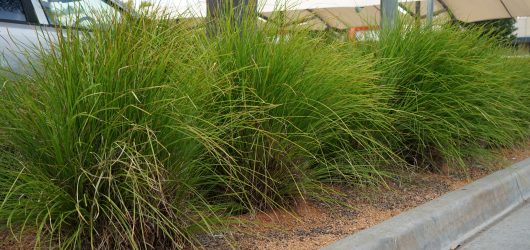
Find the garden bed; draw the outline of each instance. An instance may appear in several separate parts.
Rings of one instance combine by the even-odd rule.
[[[530,141],[524,145],[513,149],[494,150],[488,160],[483,159],[468,163],[469,167],[467,171],[454,171],[450,173],[441,173],[425,172],[405,175],[398,181],[388,180],[389,188],[377,187],[369,187],[352,190],[341,190],[346,196],[336,198],[349,206],[333,205],[325,204],[314,201],[301,202],[296,205],[292,212],[280,211],[265,213],[260,213],[254,216],[241,216],[250,223],[233,227],[235,232],[228,235],[221,234],[204,238],[204,247],[208,249],[230,249],[230,244],[242,249],[318,249],[351,234],[370,227],[410,209],[418,206],[464,186],[493,172],[530,157]],[[230,239],[228,244],[223,240],[225,237]]]
[[[272,20],[257,28],[251,18],[234,30],[234,20],[220,23],[221,32],[214,37],[204,35],[205,26],[191,28],[184,23],[137,15],[113,21],[112,27],[95,27],[89,31],[68,30],[54,42],[54,46],[38,48],[30,66],[32,73],[5,80],[0,89],[0,219],[3,230],[1,248],[95,249],[142,249],[221,248],[315,248],[367,227],[493,171],[465,161],[492,153],[488,149],[511,148],[529,137],[530,116],[528,62],[523,58],[506,58],[514,52],[476,30],[449,25],[438,30],[402,23],[380,35],[378,42],[349,43],[307,30],[290,30],[287,36],[283,27]],[[17,244],[8,230],[22,236]]]
[[[343,205],[336,204],[332,205],[310,200],[305,202],[299,202],[292,210],[286,211],[281,210],[253,215],[246,215],[240,216],[241,224],[232,226],[232,233],[221,233],[211,236],[203,236],[201,240],[205,249],[229,249],[233,248],[246,249],[318,249],[351,234],[370,227],[410,209],[437,198],[446,193],[457,189],[469,183],[530,156],[530,140],[524,145],[516,148],[496,150],[486,160],[477,160],[469,163],[470,168],[466,171],[454,171],[450,173],[440,173],[426,172],[410,174],[405,174],[398,180],[387,180],[388,188],[382,187],[368,187],[357,189],[339,190],[345,195],[336,197]],[[21,249],[32,249],[34,245],[34,235],[28,233],[17,240],[9,230],[0,231],[0,249],[10,250]]]

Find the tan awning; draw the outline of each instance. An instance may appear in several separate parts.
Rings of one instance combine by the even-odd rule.
[[[465,22],[473,22],[487,20],[509,18],[514,18],[518,16],[530,16],[530,0],[435,0],[434,5],[434,15],[449,11],[455,19]],[[308,21],[317,29],[329,28],[344,29],[366,25],[367,23],[374,24],[378,24],[380,20],[379,4],[360,8],[348,7],[319,8],[300,10],[291,10],[287,15],[291,20],[302,19]],[[416,2],[420,2],[420,15],[425,18],[427,9],[425,0],[419,1],[400,2],[401,11],[405,14],[416,15]],[[262,13],[265,15],[272,15],[269,13]]]
[[[508,18],[512,17],[501,0],[468,0],[464,1],[458,0],[445,0],[448,7],[452,12],[455,17],[459,20],[467,22],[472,22],[485,20],[492,19],[499,19]]]
[[[357,8],[348,7],[344,8],[325,8],[302,10],[296,10],[283,12],[285,23],[295,25],[297,24],[317,30],[322,30],[327,28],[346,29],[353,27],[363,26],[369,24],[378,24],[380,20],[380,12],[378,6],[367,6],[369,7]],[[266,19],[273,20],[279,14],[272,14],[275,12],[266,12],[261,15]]]
[[[375,6],[369,6],[361,9],[351,8],[338,8],[316,9],[312,12],[324,21],[331,26],[338,29],[346,29],[352,27],[360,26],[364,25],[368,23],[373,23],[377,24],[380,20],[380,15],[379,8]]]
[[[412,15],[416,15],[416,3],[420,2],[420,15],[424,17],[427,13],[427,4],[423,1],[414,1],[416,2],[412,2],[400,3],[400,6]],[[434,1],[434,12],[435,16],[438,13],[445,11],[445,9],[442,4],[436,1]]]
[[[283,3],[278,6],[288,7],[288,10],[283,12],[290,25],[300,25],[319,30],[327,28],[344,29],[366,25],[368,23],[377,25],[380,21],[379,0],[257,0],[263,8],[262,18],[274,20],[272,11],[276,9],[278,3]],[[530,0],[435,0],[434,13],[438,14],[449,10],[455,19],[466,22],[472,22],[486,20],[507,18],[521,16],[530,16]],[[192,17],[206,17],[206,0],[121,0],[126,2],[131,1],[139,4],[144,1],[158,3],[163,7],[167,7],[177,15]],[[426,12],[426,0],[399,0],[402,14],[415,15],[416,2],[421,2],[420,15],[425,18]]]

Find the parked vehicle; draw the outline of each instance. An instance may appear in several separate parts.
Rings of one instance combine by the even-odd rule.
[[[57,36],[57,27],[87,27],[92,24],[96,24],[104,21],[96,17],[102,13],[110,13],[119,16],[124,9],[120,3],[109,0],[5,0],[0,2],[0,67],[4,68],[8,67],[15,71],[19,71],[27,55],[36,44],[40,44],[40,46],[48,46],[49,41]]]

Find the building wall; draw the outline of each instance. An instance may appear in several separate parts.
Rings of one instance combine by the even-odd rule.
[[[515,26],[516,24],[517,29],[516,31],[517,37],[530,37],[530,17],[518,17]]]

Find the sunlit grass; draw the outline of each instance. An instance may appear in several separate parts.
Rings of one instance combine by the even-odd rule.
[[[0,220],[11,228],[36,229],[37,246],[48,244],[66,249],[79,248],[125,248],[140,249],[166,247],[180,248],[193,242],[193,231],[209,231],[215,218],[211,207],[194,187],[197,182],[203,183],[208,176],[196,175],[197,159],[205,152],[199,140],[189,140],[186,128],[193,125],[186,117],[195,117],[191,102],[169,75],[186,61],[189,43],[185,43],[190,31],[161,20],[125,18],[109,27],[84,31],[69,30],[49,49],[43,47],[36,50],[35,60],[31,65],[35,70],[31,75],[20,75],[4,84],[0,105],[2,110],[0,126],[4,132],[2,139],[2,171]],[[169,152],[169,143],[184,141]]]
[[[36,48],[29,66],[30,74],[8,75],[0,90],[0,222],[15,233],[35,233],[37,246],[64,249],[83,248],[153,249],[195,246],[197,233],[210,233],[222,227],[229,216],[275,209],[285,209],[303,199],[331,200],[329,185],[362,185],[382,183],[394,168],[433,165],[446,161],[460,161],[476,148],[511,145],[528,134],[528,78],[523,77],[529,65],[503,57],[507,53],[473,31],[465,32],[453,27],[431,30],[403,24],[393,31],[382,34],[379,42],[353,45],[305,30],[284,30],[279,19],[266,25],[246,20],[238,28],[231,19],[217,21],[218,33],[206,35],[207,25],[144,15],[127,16],[104,27],[98,26],[88,30],[65,29],[53,46]],[[515,69],[521,76],[514,76]]]
[[[394,93],[390,103],[395,111],[389,114],[395,118],[394,126],[399,130],[402,137],[401,143],[396,144],[398,152],[410,163],[421,166],[436,166],[448,162],[454,162],[462,166],[462,159],[475,148],[493,146],[508,145],[525,136],[524,120],[515,113],[528,110],[518,97],[518,91],[507,84],[520,72],[504,67],[511,59],[504,57],[509,51],[498,46],[493,38],[481,35],[480,30],[463,30],[458,27],[445,26],[440,28],[432,29],[402,22],[393,30],[382,32],[379,43],[374,43],[371,51],[378,59],[378,67],[381,71],[381,85],[394,88]]]
[[[194,243],[194,232],[210,232],[221,222],[217,216],[288,207],[296,199],[323,198],[322,182],[357,184],[376,183],[382,179],[377,166],[388,160],[383,156],[392,155],[385,142],[377,140],[391,128],[385,113],[385,90],[372,83],[375,77],[370,60],[354,50],[346,54],[339,48],[345,44],[324,44],[319,37],[303,31],[294,31],[288,35],[275,26],[233,28],[229,21],[226,30],[214,37],[205,35],[203,27],[190,28],[186,23],[147,17],[125,17],[109,26],[80,31],[69,29],[50,47],[37,48],[30,66],[32,73],[7,79],[2,90],[0,125],[2,132],[2,173],[0,218],[9,228],[36,229],[38,247],[47,244],[66,248],[134,248],[180,247]]]

